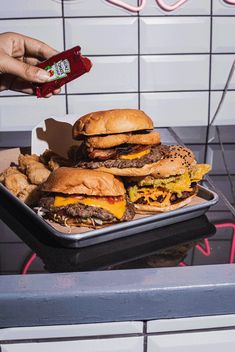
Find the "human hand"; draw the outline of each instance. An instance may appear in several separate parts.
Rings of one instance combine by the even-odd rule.
[[[34,66],[58,53],[57,51],[41,41],[17,33],[7,32],[0,34],[0,92],[7,89],[21,92],[29,94],[34,94],[34,90],[33,83],[43,83],[47,81],[50,76],[48,72]],[[60,93],[60,89],[58,89],[53,92],[54,95]],[[46,96],[47,97],[52,96],[52,92]]]

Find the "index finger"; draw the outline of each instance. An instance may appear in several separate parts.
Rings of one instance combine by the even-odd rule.
[[[47,59],[53,56],[54,55],[58,54],[58,51],[41,41],[30,37],[24,36],[24,42],[25,50],[25,54],[30,56],[42,59]]]

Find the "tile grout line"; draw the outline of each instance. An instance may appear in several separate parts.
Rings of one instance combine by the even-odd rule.
[[[141,53],[141,56],[145,57],[146,56],[201,56],[199,55],[203,56],[208,55],[211,53],[209,52],[167,52],[169,53],[159,52],[161,53],[155,52],[157,53]],[[90,54],[89,52],[84,54],[87,56],[92,57],[117,57],[136,57],[138,56],[138,52],[136,53],[128,53],[108,54]],[[234,56],[235,52],[215,52],[211,54],[214,55],[229,55]]]
[[[205,149],[204,160],[205,164],[207,161],[208,147],[210,128],[210,123],[211,105],[211,92],[212,64],[212,50],[213,32],[213,0],[211,0],[211,8],[210,27],[210,43],[209,62],[209,77],[208,96],[208,115],[207,122],[206,141]]]
[[[140,16],[139,11],[137,15],[138,17],[138,23],[137,21],[138,27],[138,35],[137,33],[138,39],[138,50],[137,48],[138,52],[138,69],[137,67],[138,73],[137,73],[138,75],[138,84],[137,82],[138,86],[138,109],[142,108],[141,107],[141,103],[140,96],[141,98],[140,89]],[[140,0],[137,0],[137,3],[139,7],[140,5]]]
[[[67,93],[68,96],[76,96],[76,95],[80,96],[87,95],[85,96],[96,95],[107,95],[128,94],[138,94],[139,90],[135,91],[119,91],[89,92],[91,93],[85,92]],[[210,92],[207,90],[197,90],[192,90],[152,90],[148,90],[140,91],[140,93],[145,94],[156,94],[187,93],[203,93]],[[0,99],[3,98],[32,98],[32,96],[30,95],[19,95],[21,94],[8,95],[0,94]],[[213,89],[211,89],[211,92],[223,92],[223,90]],[[60,94],[56,96],[63,96],[67,94],[65,93],[60,93]],[[235,92],[235,89],[230,89],[227,91],[234,92]],[[198,127],[202,126],[203,128],[203,125],[197,125],[194,127]],[[173,126],[176,127],[183,127],[181,126]],[[190,124],[188,127],[192,127]],[[187,126],[182,126],[185,127]],[[214,143],[217,144],[219,143]]]
[[[111,15],[97,16],[93,15],[81,16],[70,16],[68,15],[63,17],[66,19],[97,19],[102,18],[106,19],[113,18],[129,18],[129,19],[138,17],[138,15]],[[210,18],[211,14],[195,14],[189,15],[191,14],[179,15],[144,15],[143,14],[139,16],[142,18],[163,18],[161,19],[170,18],[190,18],[199,17],[206,18]],[[61,19],[61,16],[57,15],[55,16],[42,16],[34,17],[36,16],[20,17],[6,17],[0,18],[0,21],[28,20],[57,19]],[[226,14],[226,15],[222,14],[220,15],[213,15],[213,17],[218,18],[224,17],[227,18],[234,18],[235,14],[231,15]]]
[[[112,339],[125,338],[142,337],[144,333],[136,333],[132,332],[134,333],[122,333],[116,334],[102,335],[93,335],[85,336],[87,335],[75,336],[57,337],[39,338],[33,338],[13,339],[9,340],[5,339],[0,339],[0,345],[17,344],[40,343],[51,342],[49,343],[56,342],[79,341],[89,340]]]
[[[147,321],[143,321],[143,352],[148,352],[148,342],[147,327]]]

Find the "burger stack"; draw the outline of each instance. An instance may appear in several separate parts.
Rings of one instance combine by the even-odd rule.
[[[81,141],[79,148],[71,149],[69,155],[73,160],[74,168],[62,167],[52,172],[48,179],[42,186],[43,195],[39,203],[40,209],[43,209],[45,216],[59,223],[70,226],[86,226],[95,228],[133,219],[136,212],[145,214],[170,211],[188,204],[197,193],[198,189],[197,184],[210,169],[210,165],[197,163],[191,150],[181,146],[161,145],[160,134],[154,131],[153,123],[150,117],[140,110],[130,109],[116,109],[112,110],[94,112],[81,117],[75,123],[73,127],[73,139]]]
[[[143,112],[139,110],[129,109],[119,109],[115,110],[101,111],[88,114],[80,118],[73,126],[73,138],[79,140],[83,140],[80,149],[77,150],[77,166],[81,168],[95,169],[100,171],[104,171],[119,176],[144,176],[149,174],[156,168],[156,163],[169,153],[169,147],[160,145],[160,133],[152,131],[154,127],[151,119]]]
[[[135,213],[133,204],[129,202],[123,183],[117,178],[110,174],[98,171],[74,168],[62,167],[54,171],[42,186],[42,191],[46,193],[40,200],[39,205],[46,213],[47,218],[66,226],[70,226],[99,227],[119,222],[130,220],[134,217]]]

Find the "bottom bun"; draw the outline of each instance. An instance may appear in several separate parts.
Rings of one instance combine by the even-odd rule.
[[[146,214],[146,213],[150,214],[154,214],[157,212],[167,212],[172,211],[185,206],[185,205],[189,204],[196,195],[196,193],[187,198],[174,204],[163,207],[159,207],[151,205],[135,204],[136,212],[140,214]]]
[[[112,167],[111,168],[105,167],[100,167],[94,170],[113,174],[117,176],[125,176],[132,177],[136,176],[138,177],[150,175],[153,175],[157,177],[168,177],[185,173],[185,169],[180,158],[166,158],[164,159],[160,159],[159,161],[147,164],[139,168],[135,167],[124,168]]]
[[[100,167],[94,170],[99,171],[100,171],[112,174],[118,176],[130,176],[128,177],[135,176],[146,176],[152,174],[158,165],[158,162],[154,162],[156,163],[146,164],[142,167],[138,168],[133,167],[131,168],[124,168],[110,167],[112,168],[104,167]]]
[[[102,225],[85,223],[86,222],[78,222],[74,219],[73,218],[69,218],[65,221],[52,219],[49,219],[53,222],[59,223],[61,225],[67,227],[84,227],[88,228],[99,229],[113,224],[115,223],[103,223]]]

